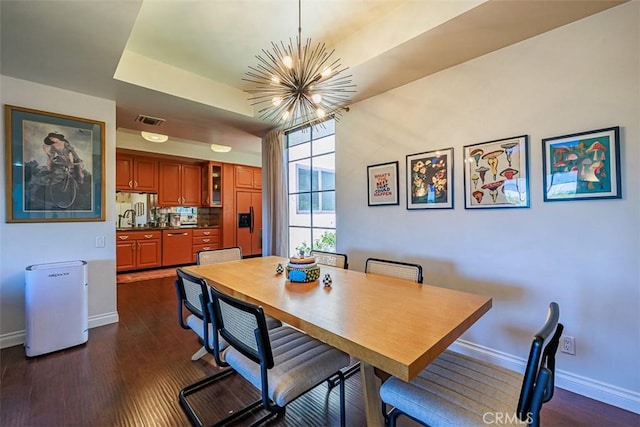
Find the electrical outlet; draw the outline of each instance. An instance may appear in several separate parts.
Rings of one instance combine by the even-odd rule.
[[[575,338],[571,336],[564,336],[562,337],[561,346],[561,351],[564,353],[570,354],[571,355],[575,355]]]

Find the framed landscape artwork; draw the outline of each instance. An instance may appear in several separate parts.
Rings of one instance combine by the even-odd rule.
[[[6,174],[7,222],[97,221],[105,221],[104,167],[105,126],[102,122],[13,106],[5,104],[6,146]]]
[[[543,139],[543,176],[544,202],[553,201],[587,199],[616,198],[621,198],[621,183],[619,141],[619,126],[602,129]]]
[[[465,209],[507,208],[528,208],[530,203],[528,171],[528,135],[514,137],[464,146],[464,173]]]
[[[399,161],[373,165],[367,167],[368,177],[368,206],[393,205],[399,205],[398,186],[398,175],[399,177],[398,167]]]
[[[439,150],[408,155],[406,159],[407,187],[407,209],[453,209],[453,147]]]

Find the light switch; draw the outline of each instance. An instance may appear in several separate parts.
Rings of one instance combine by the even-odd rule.
[[[95,247],[97,248],[101,248],[105,247],[105,240],[104,236],[96,236],[95,243]]]

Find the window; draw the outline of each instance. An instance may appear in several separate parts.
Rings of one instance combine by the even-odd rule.
[[[300,128],[286,134],[288,160],[289,233],[289,253],[293,254],[302,249],[307,252],[313,249],[328,251],[336,251],[335,180],[335,121],[332,119],[319,126]]]
[[[323,170],[317,170],[311,171],[308,167],[297,165],[297,172],[296,176],[298,184],[298,192],[307,192],[312,197],[302,197],[298,199],[297,213],[310,213],[311,209],[316,212],[326,212],[335,213],[335,171],[331,170],[327,171]]]

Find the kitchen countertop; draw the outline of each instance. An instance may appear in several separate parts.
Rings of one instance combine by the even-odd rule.
[[[221,228],[221,226],[204,225],[202,226],[187,226],[173,227],[169,226],[165,227],[155,227],[147,226],[139,227],[141,226],[135,227],[119,227],[121,228],[116,227],[116,231],[119,232],[148,231],[149,230],[153,231],[170,230],[188,229],[213,228]]]

